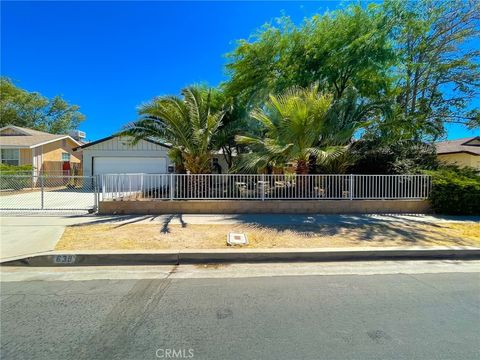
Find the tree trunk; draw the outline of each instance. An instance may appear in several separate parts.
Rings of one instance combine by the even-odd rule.
[[[231,146],[224,146],[222,147],[223,153],[223,155],[227,164],[229,168],[229,170],[232,166],[233,162],[232,155],[232,151],[230,147]]]
[[[308,161],[308,173],[310,174],[317,173],[316,170],[317,157],[314,155],[310,155]]]
[[[303,160],[298,160],[297,163],[296,170],[296,174],[308,174],[308,171],[309,167],[307,161]]]

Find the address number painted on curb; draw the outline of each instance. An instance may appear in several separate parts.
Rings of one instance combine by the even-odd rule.
[[[55,255],[53,261],[54,263],[59,264],[71,264],[75,263],[76,256],[74,255]]]

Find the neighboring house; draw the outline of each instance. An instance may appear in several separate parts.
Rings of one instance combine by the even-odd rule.
[[[151,140],[142,140],[132,146],[131,139],[127,137],[114,136],[110,136],[105,138],[79,146],[74,150],[82,152],[83,158],[83,175],[90,176],[103,174],[146,173],[165,173],[174,172],[174,168],[168,157],[169,145]]]
[[[70,136],[66,135],[53,134],[26,128],[9,125],[0,129],[0,162],[4,164],[15,165],[32,165],[34,176],[42,173],[55,175],[76,174],[81,170],[81,154],[74,152],[72,149],[82,144]]]
[[[469,166],[480,170],[480,136],[446,141],[436,143],[437,158],[444,163],[454,164],[461,166]]]

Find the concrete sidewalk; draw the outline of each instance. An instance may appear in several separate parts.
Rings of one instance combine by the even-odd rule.
[[[284,224],[289,225],[322,224],[355,225],[387,223],[397,222],[406,223],[416,222],[423,223],[432,223],[472,221],[476,222],[480,221],[480,217],[445,217],[425,215],[310,215],[262,214],[252,215],[161,215],[127,216],[69,215],[57,216],[53,215],[47,216],[0,216],[0,261],[6,261],[53,251],[57,243],[61,237],[66,226],[82,224],[108,224],[113,223],[118,225],[135,223],[140,224],[179,224],[183,225],[194,224],[246,224],[265,225]]]
[[[432,224],[452,222],[480,222],[480,216],[441,216],[427,215],[379,214],[367,214],[365,215],[353,214],[332,215],[292,214],[180,214],[165,215],[92,215],[87,222],[91,224],[114,224],[118,225],[129,224],[157,224],[186,225],[190,224],[213,225],[245,224],[266,225],[360,225],[399,222],[402,223],[409,223],[416,222],[424,224]],[[58,221],[65,222],[65,220],[59,218]]]
[[[99,219],[94,215],[38,216],[0,216],[0,261],[26,256],[53,251],[58,241],[61,237],[66,226],[75,224],[88,223]]]

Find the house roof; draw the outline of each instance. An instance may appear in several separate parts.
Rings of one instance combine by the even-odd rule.
[[[436,148],[437,154],[466,153],[474,155],[480,155],[480,136],[474,136],[476,137],[465,138],[453,140],[439,142],[435,144]]]
[[[52,134],[36,130],[10,125],[0,128],[0,145],[0,146],[4,147],[17,148],[32,148],[49,143],[63,139],[68,139],[72,140],[75,144],[80,145],[76,140],[72,138],[68,135],[62,134]],[[13,130],[13,133],[7,134],[1,134],[5,130]]]
[[[75,151],[81,149],[82,149],[98,144],[112,139],[116,137],[118,137],[121,135],[112,135],[92,142],[86,143],[73,149]],[[145,141],[161,146],[168,148],[171,148],[171,145],[166,143],[159,142],[151,139],[144,139]]]

